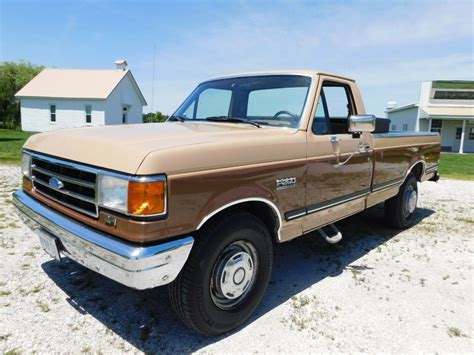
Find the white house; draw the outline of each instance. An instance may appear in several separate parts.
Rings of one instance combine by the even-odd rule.
[[[462,153],[467,152],[474,153],[474,81],[426,81],[421,83],[420,95],[419,102],[399,107],[388,108],[386,112],[388,117],[391,121],[391,130],[416,131],[428,131],[441,133],[441,140],[442,150]]]
[[[117,124],[142,123],[143,107],[147,104],[130,70],[126,68],[127,62],[119,59],[116,63],[116,69],[104,70],[60,69],[44,69],[18,92],[15,96],[20,99],[21,113],[21,126],[23,131],[41,132],[64,128]]]

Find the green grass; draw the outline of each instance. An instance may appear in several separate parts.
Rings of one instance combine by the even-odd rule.
[[[474,81],[468,81],[456,80],[450,81],[443,80],[439,81],[434,81],[433,84],[433,88],[442,89],[474,89]]]
[[[0,163],[4,163],[19,164],[21,160],[21,149],[27,138],[35,133],[1,129],[0,130]]]
[[[474,180],[474,154],[464,154],[446,153],[442,153],[441,157],[439,171],[440,169],[441,178],[446,178],[464,180]]]

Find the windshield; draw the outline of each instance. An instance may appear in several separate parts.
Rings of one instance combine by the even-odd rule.
[[[262,125],[297,128],[304,108],[311,81],[309,77],[294,75],[268,75],[264,76],[237,77],[206,82],[198,86],[179,108],[172,117],[184,121],[190,120],[197,121],[209,120],[242,123],[249,121]]]

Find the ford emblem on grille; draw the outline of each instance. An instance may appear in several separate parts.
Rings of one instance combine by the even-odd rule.
[[[64,186],[63,182],[57,178],[55,177],[53,177],[49,179],[48,183],[52,188],[57,189],[62,189]]]

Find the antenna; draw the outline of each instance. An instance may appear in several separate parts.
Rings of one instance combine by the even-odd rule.
[[[155,78],[155,74],[156,56],[156,43],[154,46],[153,69],[152,80],[152,90],[151,107],[151,112],[154,113],[154,94]]]

